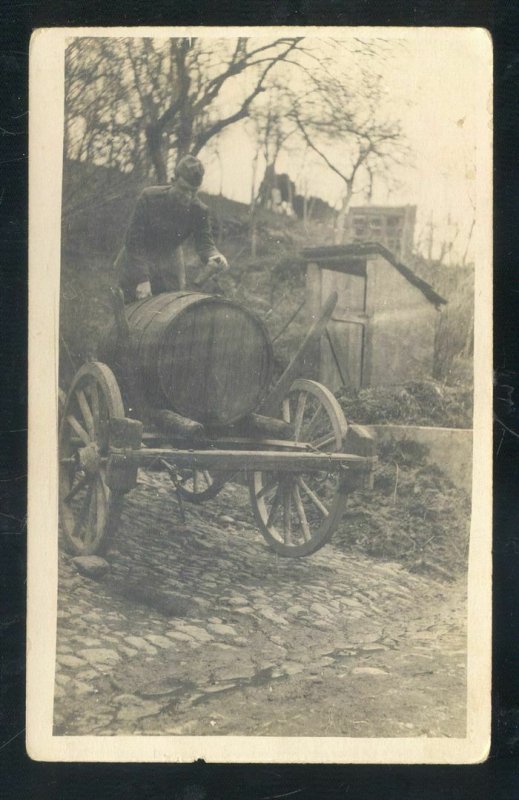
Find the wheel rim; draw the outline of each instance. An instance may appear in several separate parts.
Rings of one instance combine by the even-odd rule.
[[[124,408],[117,382],[107,366],[95,362],[86,365],[77,373],[66,400],[60,427],[60,524],[67,543],[75,554],[89,555],[99,551],[104,543],[108,532],[112,499],[106,480],[106,457],[108,449],[108,422],[112,417],[124,417]]]
[[[343,515],[347,497],[345,477],[338,473],[323,472],[297,473],[253,472],[251,480],[251,497],[253,509],[261,531],[269,544],[281,555],[294,556],[307,555],[316,551],[328,541]],[[284,420],[294,425],[294,441],[306,443],[309,449],[324,452],[341,452],[347,430],[347,424],[338,402],[328,389],[315,381],[299,380],[293,384],[289,393],[283,402],[282,415]]]

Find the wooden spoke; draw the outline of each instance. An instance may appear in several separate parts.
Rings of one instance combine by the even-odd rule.
[[[72,414],[68,414],[66,419],[70,425],[80,438],[86,446],[90,443],[90,438],[88,434],[81,425],[78,421]]]
[[[198,493],[199,489],[199,474],[198,470],[194,470],[193,475],[193,491],[196,493],[194,494]]]
[[[293,487],[293,492],[294,502],[296,509],[301,525],[303,531],[303,535],[306,542],[309,542],[311,539],[311,533],[310,529],[304,508],[299,491],[299,487],[296,483]]]
[[[312,447],[319,449],[335,442],[336,438],[335,433],[331,433],[326,435],[315,441],[311,442]]]
[[[93,416],[89,405],[84,392],[80,388],[76,392],[76,396],[85,422],[87,430],[91,440],[95,438],[95,429]]]
[[[98,475],[98,479],[102,488],[103,494],[105,498],[105,501],[108,502],[110,495],[108,487],[106,483],[105,476],[103,470],[100,470],[99,474]]]
[[[309,436],[315,424],[319,418],[324,409],[325,408],[320,404],[312,416],[308,424],[305,429],[306,436]]]
[[[75,497],[77,493],[87,485],[92,479],[91,475],[86,474],[74,485],[67,495],[63,498],[63,502],[69,504],[71,500]]]
[[[271,526],[276,512],[281,502],[282,494],[282,488],[281,483],[277,488],[267,520],[266,525],[268,529]]]
[[[347,423],[339,403],[329,389],[312,380],[296,379],[281,407],[283,420],[293,423],[294,433],[293,445],[303,447],[306,453],[315,448],[314,457],[322,458],[325,453],[331,457],[316,467],[316,473],[304,478],[304,458],[302,453],[294,452],[293,459],[298,469],[289,476],[282,476],[281,467],[265,462],[262,470],[256,469],[250,476],[250,494],[252,507],[261,533],[272,548],[282,556],[307,556],[316,551],[328,541],[342,518],[347,500],[344,482],[340,477],[334,461],[342,451],[347,431]],[[282,465],[281,454],[276,453],[277,464]],[[280,504],[282,511],[277,514]]]
[[[283,487],[283,538],[285,545],[292,545],[291,513],[291,499],[292,495],[291,488],[289,485]]]
[[[283,400],[282,409],[282,416],[284,421],[288,423],[292,422],[291,421],[291,415],[290,402],[288,397],[287,397]]]
[[[93,482],[89,487],[86,494],[84,499],[80,510],[75,523],[74,530],[73,534],[75,537],[79,535],[89,511],[94,487]]]
[[[321,513],[325,517],[329,517],[329,512],[328,510],[313,491],[306,483],[302,477],[297,477],[297,482],[299,486],[305,493],[309,498],[314,505]]]
[[[203,475],[208,487],[212,486],[213,482],[213,480],[210,474],[207,470],[203,470]]]
[[[294,427],[295,433],[294,435],[295,441],[299,441],[304,414],[308,395],[304,391],[299,394],[297,405]]]
[[[268,480],[258,493],[256,493],[256,497],[258,500],[262,498],[277,485],[279,481],[279,477],[276,476],[269,481]]]

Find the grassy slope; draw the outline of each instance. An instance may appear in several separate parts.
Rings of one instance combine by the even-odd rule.
[[[308,325],[308,319],[303,305],[305,298],[305,266],[299,254],[303,246],[330,242],[331,230],[325,225],[310,222],[306,228],[302,222],[259,209],[257,216],[257,250],[254,258],[250,251],[250,222],[248,206],[222,197],[204,197],[213,212],[213,227],[218,245],[230,260],[231,270],[221,281],[220,287],[226,296],[234,298],[260,315],[264,320],[274,341],[277,373],[281,372],[302,341]],[[79,233],[68,233],[62,256],[61,330],[62,337],[61,372],[63,386],[69,382],[76,367],[95,352],[99,336],[112,321],[109,288],[118,282],[111,263],[124,234],[119,225],[109,238],[103,229],[103,236],[96,237],[103,220],[102,215]],[[343,390],[340,396],[347,416],[357,422],[414,424],[471,427],[471,390],[466,376],[470,374],[470,357],[465,357],[458,371],[452,369],[452,358],[449,362],[450,374],[440,382],[409,382],[404,385],[356,391]],[[189,245],[185,250],[189,282],[198,273],[199,261]],[[106,252],[106,240],[114,242],[110,252]],[[297,316],[287,328],[287,323],[298,310]],[[457,307],[458,298],[454,296],[452,305]]]

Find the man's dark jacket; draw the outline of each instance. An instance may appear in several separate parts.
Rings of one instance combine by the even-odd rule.
[[[197,252],[204,265],[211,256],[218,254],[211,231],[208,207],[197,198],[189,201],[175,192],[174,185],[146,187],[139,198],[126,237],[125,244],[116,260],[116,266],[120,272],[120,281],[125,293],[133,292],[138,284],[150,280],[153,292],[178,288],[176,270],[179,256],[178,247],[191,235]]]

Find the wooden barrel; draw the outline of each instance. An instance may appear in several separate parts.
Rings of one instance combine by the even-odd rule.
[[[233,423],[257,408],[265,397],[271,380],[273,360],[272,347],[266,328],[260,319],[239,304],[215,296],[183,291],[162,294],[125,306],[130,333],[129,353],[126,362],[132,365],[135,377],[148,401],[157,408],[170,409],[199,422],[223,425]],[[112,344],[117,340],[115,327],[109,336]],[[113,350],[111,359],[116,364],[122,362]]]

